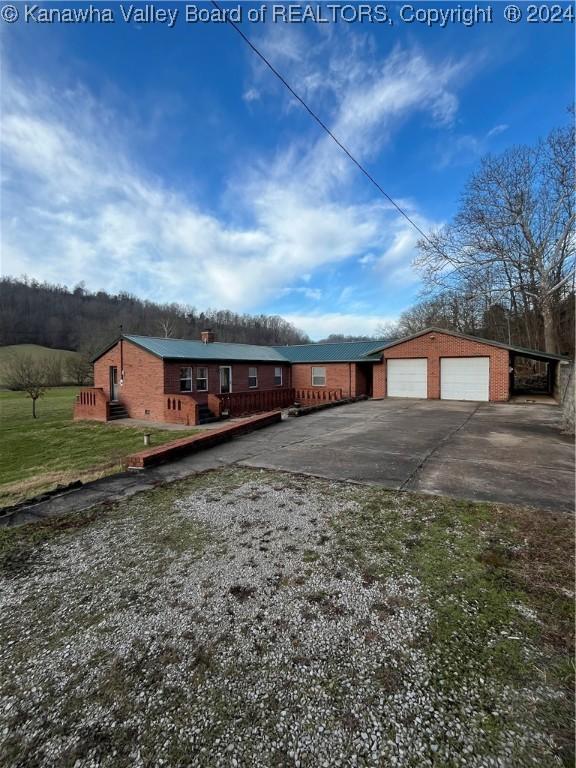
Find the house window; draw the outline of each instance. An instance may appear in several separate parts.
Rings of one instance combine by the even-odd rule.
[[[180,369],[180,392],[192,392],[192,367],[185,367]]]
[[[205,367],[200,367],[196,369],[196,391],[208,391],[208,369]]]
[[[312,367],[312,386],[326,386],[326,369],[323,367]]]
[[[275,367],[274,372],[274,384],[278,386],[281,386],[283,382],[282,381],[282,376],[283,372],[281,367]]]
[[[258,386],[257,367],[249,367],[248,372],[248,384],[249,388],[255,388]]]

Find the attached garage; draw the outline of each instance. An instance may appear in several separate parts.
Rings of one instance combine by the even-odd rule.
[[[384,364],[382,394],[388,396],[451,400],[494,402],[508,400],[510,389],[510,364],[511,348],[507,345],[436,328],[429,328],[411,337],[396,340],[382,348]],[[375,393],[379,393],[379,380],[377,366],[374,371]]]
[[[440,399],[448,400],[490,401],[490,357],[460,357],[456,358],[442,357],[440,361]]]
[[[387,394],[391,397],[418,398],[427,399],[428,387],[428,363],[427,358],[417,358],[413,359],[391,359],[387,361]]]
[[[371,393],[374,398],[395,397],[484,402],[507,402],[513,393],[523,372],[532,370],[525,365],[536,362],[540,366],[536,383],[539,393],[557,394],[559,364],[569,360],[563,356],[517,347],[513,345],[438,328],[430,327],[411,336],[387,341],[381,347],[371,350],[366,357],[377,362],[373,365]],[[525,373],[524,395],[528,386],[535,386]],[[546,363],[545,374],[541,373],[542,363]]]

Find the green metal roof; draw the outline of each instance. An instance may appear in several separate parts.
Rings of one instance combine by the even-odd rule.
[[[292,363],[353,362],[373,362],[378,360],[379,356],[368,358],[370,354],[382,349],[394,341],[391,339],[348,342],[338,342],[280,346],[273,347]]]
[[[149,351],[153,354],[164,359],[237,361],[310,363],[335,362],[376,362],[380,357],[373,354],[394,341],[390,339],[352,342],[341,342],[280,346],[269,346],[216,342],[206,344],[200,341],[135,335],[125,335],[124,338]],[[372,353],[374,357],[366,357]]]
[[[443,333],[507,349],[513,353],[536,359],[569,360],[566,356],[533,350],[435,327],[430,327],[409,337],[366,341],[318,343],[282,346],[269,346],[216,342],[205,344],[201,341],[132,335],[126,335],[122,337],[161,358],[179,360],[203,360],[259,362],[296,363],[378,362],[381,357],[379,353],[386,348],[432,332]],[[119,341],[117,339],[92,358],[92,363]]]
[[[133,335],[124,335],[125,339],[149,351],[162,359],[237,361],[272,362],[286,363],[287,359],[273,347],[245,344],[214,342],[206,344],[200,341],[166,338],[161,338]]]

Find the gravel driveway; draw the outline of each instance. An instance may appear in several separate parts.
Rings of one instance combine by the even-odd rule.
[[[495,579],[494,568],[508,568],[520,551],[534,568],[531,535],[542,545],[542,533],[517,511],[518,533],[496,508],[256,470],[224,469],[134,497],[119,505],[36,526],[3,532],[0,591],[0,764],[11,767],[158,766],[554,766],[569,758],[570,706],[564,682],[556,671],[569,652],[559,640],[541,634],[556,622],[549,617],[551,589],[565,611],[571,600],[558,572],[537,595],[522,584],[522,557],[514,584]],[[570,533],[564,519],[547,516],[551,558],[570,561]]]

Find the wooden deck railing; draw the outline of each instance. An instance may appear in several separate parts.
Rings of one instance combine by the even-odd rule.
[[[272,390],[238,392],[227,394],[221,394],[216,396],[220,402],[220,413],[223,414],[227,412],[231,417],[240,416],[246,414],[273,410],[288,407],[294,403],[295,397],[295,390],[291,388],[281,388]],[[214,411],[214,407],[210,406],[211,410]]]
[[[343,399],[343,393],[342,389],[307,388],[295,389],[295,400],[298,402],[314,402],[335,401]]]

